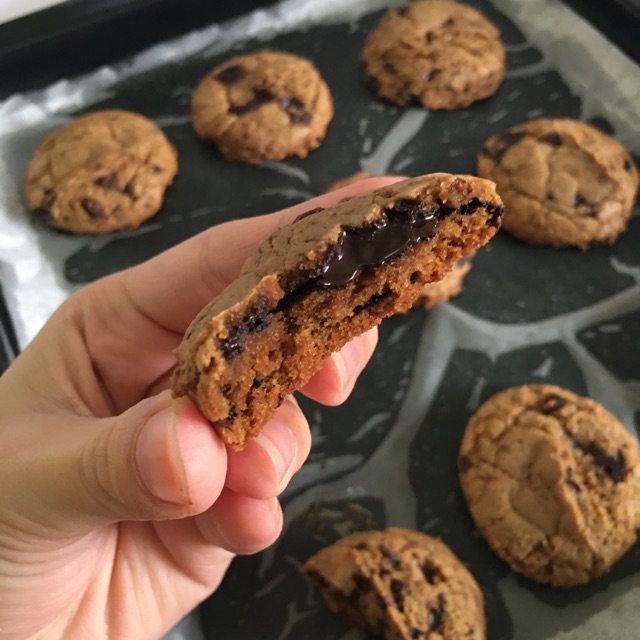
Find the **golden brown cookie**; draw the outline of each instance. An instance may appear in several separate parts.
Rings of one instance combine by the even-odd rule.
[[[494,551],[516,571],[538,582],[567,587],[585,583],[608,571],[636,540],[640,519],[640,453],[637,441],[614,416],[594,401],[553,385],[528,385],[504,390],[486,401],[470,420],[462,440],[458,461],[461,485],[474,522]]]
[[[527,122],[490,137],[478,156],[478,174],[494,181],[505,203],[506,213],[504,221],[504,229],[521,240],[531,244],[555,246],[575,246],[585,250],[593,243],[613,243],[627,225],[635,199],[638,186],[638,172],[626,150],[616,140],[587,124],[569,119],[540,119]]]
[[[362,52],[365,82],[378,96],[401,106],[416,104],[432,110],[462,108],[495,93],[505,74],[505,54],[497,29],[477,11],[463,4],[436,0],[411,3],[386,13],[368,37]]]
[[[446,301],[462,292],[464,278],[470,270],[472,265],[471,256],[467,256],[454,265],[452,268],[441,280],[425,284],[414,306],[429,309],[441,302]],[[345,187],[371,177],[376,177],[376,175],[366,171],[361,171],[347,177],[337,180],[326,187],[323,193],[328,193]]]
[[[388,528],[382,531],[369,531],[354,533],[323,549],[308,560],[303,567],[304,574],[319,591],[332,611],[341,614],[347,624],[363,629],[368,637],[389,640],[414,640],[436,638],[443,640],[485,640],[486,632],[482,593],[473,577],[460,561],[442,541],[419,532],[398,528]]]
[[[36,150],[27,168],[24,186],[25,195],[28,205],[38,215],[43,214],[46,222],[54,227],[75,233],[104,233],[116,230],[135,228],[158,211],[161,206],[166,187],[171,183],[177,171],[177,153],[162,131],[151,121],[139,114],[121,110],[97,111],[77,118],[48,137]]]
[[[266,237],[246,262],[238,279],[202,310],[191,325],[177,351],[178,363],[173,380],[174,396],[189,395],[227,443],[239,449],[259,431],[287,395],[302,387],[321,366],[326,358],[356,336],[378,324],[385,317],[409,309],[425,283],[442,278],[455,262],[485,243],[495,234],[500,222],[502,206],[493,184],[475,177],[433,174],[408,180],[351,197],[329,208],[312,210]]]
[[[305,157],[310,150],[317,148],[324,137],[328,125],[333,115],[333,104],[329,89],[317,70],[307,59],[287,53],[271,51],[261,51],[231,58],[215,68],[201,81],[192,96],[191,108],[193,127],[200,138],[217,146],[220,151],[228,160],[255,164],[267,159],[279,160],[289,156]]]

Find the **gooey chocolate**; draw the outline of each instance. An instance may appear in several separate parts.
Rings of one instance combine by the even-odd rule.
[[[335,250],[323,266],[316,282],[319,287],[328,288],[344,286],[353,281],[363,268],[379,266],[383,266],[417,242],[432,239],[436,234],[440,220],[453,213],[468,215],[480,208],[486,208],[489,215],[488,225],[498,226],[502,213],[502,208],[493,206],[474,198],[458,207],[448,207],[442,204],[435,204],[428,207],[422,201],[415,199],[400,199],[391,206],[385,209],[380,219],[373,224],[363,228],[343,229],[336,244]]]
[[[402,199],[395,202],[392,207],[385,209],[384,214],[379,221],[368,227],[356,229],[344,229],[340,234],[333,257],[325,264],[322,272],[316,283],[318,286],[327,288],[344,286],[353,280],[363,268],[384,265],[411,245],[421,240],[431,239],[437,231],[439,220],[437,207],[428,209],[422,201],[410,199]]]

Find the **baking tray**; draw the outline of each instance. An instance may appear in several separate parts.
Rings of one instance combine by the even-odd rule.
[[[640,333],[640,226],[637,209],[628,230],[613,247],[595,247],[586,252],[528,247],[501,233],[476,258],[460,297],[427,313],[419,309],[382,323],[379,349],[346,405],[328,409],[301,399],[313,429],[314,443],[310,459],[284,496],[285,528],[279,542],[261,555],[236,560],[218,592],[199,608],[204,638],[328,640],[360,637],[331,615],[301,578],[300,565],[315,550],[354,529],[392,525],[412,527],[443,538],[473,572],[485,595],[490,640],[600,640],[636,637],[640,619],[640,545],[636,545],[609,574],[582,588],[559,590],[538,586],[511,573],[475,532],[464,507],[455,472],[455,456],[467,418],[485,398],[504,387],[530,382],[559,384],[603,403],[636,433],[640,408],[640,366],[635,352]],[[225,57],[218,32],[203,32],[199,47],[176,47],[185,55],[147,56],[117,67],[117,75],[101,71],[32,96],[31,101],[48,104],[48,114],[0,139],[0,155],[10,179],[18,186],[31,152],[44,136],[74,114],[105,108],[122,107],[142,112],[160,124],[179,151],[180,171],[160,213],[137,230],[98,238],[71,238],[27,220],[18,194],[4,199],[15,207],[4,222],[36,246],[45,282],[68,292],[103,275],[138,262],[218,222],[279,209],[316,194],[330,182],[360,169],[411,175],[431,171],[474,172],[476,155],[487,135],[532,117],[563,116],[585,119],[618,136],[637,154],[639,112],[633,92],[639,78],[637,66],[559,2],[470,1],[500,28],[507,50],[507,79],[496,95],[463,111],[430,113],[416,109],[403,110],[377,101],[361,84],[358,59],[365,35],[379,17],[383,2],[300,2],[289,0],[261,14],[269,27],[256,28],[255,16],[223,31],[259,34],[259,39],[242,37],[230,46],[233,53],[265,47],[285,49],[311,58],[327,80],[335,98],[336,114],[323,145],[306,158],[253,167],[229,164],[195,138],[188,119],[188,95],[203,74]],[[22,344],[36,328],[21,303],[15,277],[5,284]]]

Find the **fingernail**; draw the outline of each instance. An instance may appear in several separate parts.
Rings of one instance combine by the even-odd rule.
[[[361,356],[361,346],[358,339],[354,339],[343,347],[339,352],[333,353],[331,357],[334,361],[340,377],[341,387],[343,391],[349,384],[352,379],[359,371]]]
[[[181,505],[186,505],[190,504],[187,479],[178,439],[176,423],[176,412],[175,407],[170,407],[151,416],[141,429],[136,446],[136,460],[140,476],[143,484],[150,493],[163,502]]]
[[[287,474],[296,459],[298,447],[298,443],[293,433],[285,423],[272,419],[265,426],[260,434],[255,438],[255,442],[268,454],[272,461],[277,474],[278,484],[280,484]]]

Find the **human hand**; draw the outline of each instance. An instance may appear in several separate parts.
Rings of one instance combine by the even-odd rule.
[[[157,638],[217,587],[234,555],[258,552],[272,543],[281,531],[282,515],[277,497],[306,458],[311,444],[308,424],[293,398],[287,399],[257,438],[240,453],[227,448],[189,399],[171,399],[168,387],[175,360],[173,353],[195,313],[236,277],[245,258],[266,234],[311,208],[330,205],[349,195],[395,182],[393,178],[369,180],[271,215],[223,224],[207,231],[141,265],[92,283],[69,298],[0,380],[0,638]],[[345,400],[376,345],[375,329],[353,341],[330,358],[302,392],[315,400],[332,406]]]

